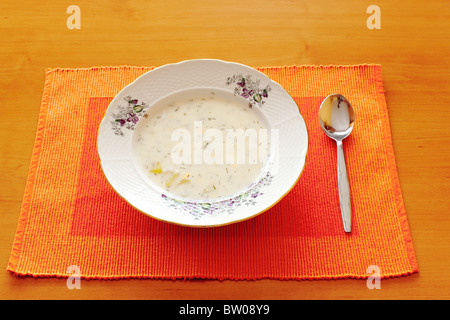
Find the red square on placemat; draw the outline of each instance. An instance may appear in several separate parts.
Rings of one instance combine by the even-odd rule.
[[[336,154],[334,142],[321,133],[316,114],[308,111],[317,109],[323,99],[322,97],[304,97],[295,99],[307,124],[309,134],[320,139],[311,139],[308,151],[308,160],[300,179],[290,193],[275,206],[269,210],[271,215],[284,217],[273,222],[265,235],[275,235],[281,232],[297,236],[311,236],[315,237],[339,235],[343,235],[337,187]],[[138,235],[143,236],[149,234],[150,225],[165,222],[157,221],[136,210],[123,199],[117,195],[107,181],[102,172],[97,153],[97,131],[104,112],[113,98],[91,98],[88,103],[92,116],[87,118],[77,189],[78,196],[75,202],[71,230],[71,234],[89,236]],[[353,220],[352,233],[354,237],[357,233],[357,216]],[[257,219],[265,219],[267,212]],[[351,137],[345,142],[352,143]],[[314,158],[314,162],[308,161]]]

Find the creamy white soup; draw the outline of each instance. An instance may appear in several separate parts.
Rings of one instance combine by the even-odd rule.
[[[270,150],[270,132],[266,121],[257,106],[252,106],[243,98],[218,90],[200,90],[196,89],[179,93],[164,99],[152,106],[140,120],[136,129],[133,144],[135,159],[145,179],[167,193],[186,199],[206,201],[230,197],[240,193],[256,182],[263,172],[268,161]]]

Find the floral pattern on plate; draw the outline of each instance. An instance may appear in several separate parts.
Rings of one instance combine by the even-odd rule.
[[[170,207],[175,208],[193,215],[196,221],[205,215],[212,215],[215,211],[224,212],[231,215],[237,207],[255,205],[256,203],[255,199],[259,196],[263,195],[263,189],[271,184],[273,176],[268,172],[264,177],[259,180],[253,187],[246,192],[232,198],[216,202],[194,202],[178,200],[164,194],[162,194],[162,198],[167,201]]]
[[[126,102],[127,102],[127,106],[117,105],[117,112],[111,114],[113,119],[114,119],[111,123],[113,131],[116,135],[124,136],[124,132],[122,129],[134,130],[136,125],[141,117],[146,116],[145,111],[148,106],[142,100],[140,104],[138,100],[139,99],[135,99],[130,96],[123,97]]]
[[[265,102],[264,98],[268,98],[268,94],[271,90],[271,88],[268,84],[265,88],[260,88],[260,80],[256,79],[256,80],[252,79],[251,75],[243,76],[243,74],[238,74],[227,78],[226,85],[229,86],[235,83],[234,94],[241,96],[249,101],[249,108],[256,106],[262,107]]]

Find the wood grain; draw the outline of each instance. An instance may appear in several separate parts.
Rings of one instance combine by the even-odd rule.
[[[0,205],[1,209],[0,264],[5,271],[15,233],[32,151],[44,81],[44,70],[50,67],[86,67],[104,65],[137,65],[154,66],[195,58],[214,58],[238,62],[252,66],[306,64],[342,64],[381,63],[400,181],[420,269],[419,274],[382,281],[381,290],[369,290],[362,280],[314,281],[200,281],[125,280],[121,281],[82,281],[82,290],[68,290],[64,279],[43,279],[17,278],[4,271],[0,273],[0,299],[291,299],[450,299],[450,239],[449,235],[450,189],[450,132],[447,127],[450,116],[449,80],[450,76],[450,2],[443,0],[397,2],[377,1],[275,1],[175,1],[171,0],[133,1],[76,1],[81,10],[81,30],[69,30],[66,25],[68,3],[64,1],[22,1],[19,6],[14,0],[0,2],[0,95],[3,101],[0,122]],[[381,8],[381,29],[368,30],[366,8],[373,3]]]

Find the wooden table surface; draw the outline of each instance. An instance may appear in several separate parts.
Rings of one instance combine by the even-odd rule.
[[[449,235],[450,191],[450,85],[450,2],[446,0],[410,1],[349,1],[318,0],[176,1],[172,0],[132,1],[125,0],[73,1],[80,9],[80,29],[69,29],[67,25],[69,1],[22,1],[2,0],[0,4],[0,93],[3,103],[0,130],[0,206],[1,210],[0,229],[0,299],[412,299],[450,299],[450,239]],[[237,62],[252,66],[306,64],[344,64],[381,63],[400,181],[420,270],[419,274],[381,281],[381,289],[368,290],[365,280],[296,281],[259,280],[255,281],[183,281],[157,280],[83,281],[80,290],[68,290],[64,279],[17,278],[6,271],[20,211],[35,135],[44,82],[44,70],[50,67],[86,67],[104,65],[135,65],[156,66],[193,58],[214,58]],[[374,4],[380,8],[381,29],[369,29],[366,21],[371,17],[366,8]]]

